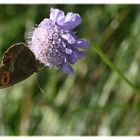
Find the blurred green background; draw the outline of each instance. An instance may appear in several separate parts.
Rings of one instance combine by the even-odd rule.
[[[140,94],[135,94],[133,90],[113,71],[109,68],[94,50],[91,46],[87,52],[87,56],[77,62],[74,66],[76,72],[75,76],[66,75],[61,71],[58,70],[45,68],[38,73],[33,75],[27,79],[13,86],[4,89],[0,89],[0,135],[140,135]],[[55,7],[64,10],[66,13],[70,11],[79,13],[84,21],[75,30],[79,37],[88,39],[91,44],[95,43],[106,53],[116,66],[122,70],[126,76],[138,86],[140,87],[140,9],[140,5],[52,5]],[[3,52],[7,50],[8,47],[17,42],[26,42],[28,36],[35,24],[39,24],[44,18],[49,17],[50,9],[51,5],[0,5],[0,60],[2,57]]]

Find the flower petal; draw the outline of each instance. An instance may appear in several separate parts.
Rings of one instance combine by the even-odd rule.
[[[77,63],[76,62],[77,60],[84,56],[85,56],[85,52],[84,51],[80,51],[76,49],[71,49],[73,50],[71,55],[67,55],[67,61],[71,64]]]
[[[70,34],[63,34],[62,37],[67,40],[69,44],[74,44],[75,40],[75,38]]]
[[[65,51],[66,54],[72,54],[72,49],[70,49],[66,48]]]
[[[45,26],[50,25],[48,24],[52,21],[50,19],[46,18],[42,21],[41,22],[38,26]]]
[[[74,13],[70,12],[65,16],[64,27],[64,28],[68,29],[72,29],[79,25],[80,24],[82,20],[79,14]]]
[[[74,74],[75,73],[72,67],[69,65],[65,63],[62,68],[63,71],[68,74]]]
[[[77,47],[84,48],[88,48],[90,44],[89,45],[89,41],[83,39],[79,39],[74,41],[76,42],[74,43]]]
[[[57,24],[63,26],[63,25],[65,18],[64,12],[62,10],[56,9],[51,8],[50,11],[51,12],[50,15],[50,19],[53,21],[57,22]]]

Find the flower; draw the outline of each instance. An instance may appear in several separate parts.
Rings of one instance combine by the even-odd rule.
[[[80,24],[82,20],[79,14],[70,12],[65,15],[63,11],[58,9],[51,8],[50,11],[50,19],[46,18],[34,29],[32,33],[31,38],[29,45],[30,48],[34,54],[37,60],[38,60],[46,66],[51,67],[53,66],[57,68],[62,69],[65,73],[69,73],[71,74],[75,72],[71,66],[73,64],[79,59],[85,55],[85,51],[83,49],[87,48],[89,47],[89,43],[88,41],[83,39],[79,39],[73,31],[71,30]]]

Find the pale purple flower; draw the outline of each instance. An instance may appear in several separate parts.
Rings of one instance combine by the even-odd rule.
[[[37,60],[38,60],[46,66],[50,67],[54,66],[55,67],[61,69],[66,73],[74,73],[73,68],[70,66],[73,64],[79,59],[84,56],[85,52],[86,51],[82,50],[89,47],[89,43],[88,41],[83,39],[79,39],[73,31],[71,30],[80,24],[82,20],[79,14],[74,13],[70,12],[65,15],[63,11],[58,9],[51,8],[50,12],[50,19],[46,18],[33,30],[30,42],[29,44],[30,48],[35,55]]]

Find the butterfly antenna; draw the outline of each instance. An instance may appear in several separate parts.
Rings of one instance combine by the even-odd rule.
[[[39,89],[41,92],[41,93],[45,93],[45,91],[41,88],[37,79],[37,76],[35,79]]]

